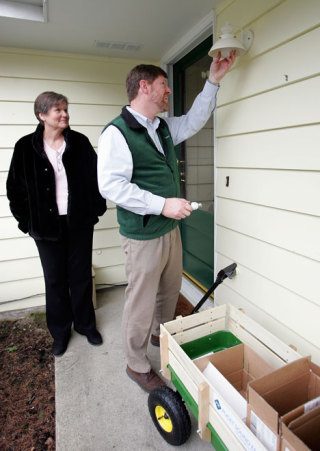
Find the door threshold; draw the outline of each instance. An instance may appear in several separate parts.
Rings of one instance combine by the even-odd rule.
[[[196,306],[199,301],[201,300],[204,295],[205,291],[200,289],[197,285],[196,285],[188,278],[184,275],[183,274],[182,283],[182,284],[180,292],[193,306]],[[208,308],[208,304],[207,307],[205,308]],[[208,302],[210,302],[209,299]]]

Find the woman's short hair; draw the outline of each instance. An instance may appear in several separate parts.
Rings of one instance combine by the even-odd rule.
[[[141,64],[134,67],[129,73],[126,80],[126,86],[129,103],[137,97],[139,89],[139,84],[141,80],[145,80],[151,83],[158,77],[161,76],[168,78],[166,73],[163,69],[159,67],[154,65],[149,65]]]
[[[47,91],[38,95],[34,103],[34,111],[35,115],[39,121],[39,122],[43,123],[43,121],[41,120],[39,115],[40,113],[47,114],[50,109],[55,106],[61,103],[66,103],[68,106],[68,101],[67,97],[61,94],[56,93],[52,91]]]

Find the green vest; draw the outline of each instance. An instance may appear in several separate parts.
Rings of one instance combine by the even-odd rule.
[[[164,151],[165,155],[159,152],[149,135],[145,127],[140,124],[128,110],[124,107],[120,116],[114,119],[109,125],[113,125],[118,128],[124,137],[132,154],[133,164],[133,170],[131,182],[137,185],[142,189],[165,198],[176,197],[180,197],[180,184],[178,166],[173,143],[169,129],[165,121],[161,118],[157,132]],[[117,206],[117,215],[121,234],[126,237],[138,240],[150,240],[161,236],[171,231],[178,225],[178,221],[161,215],[148,215],[144,216],[133,213],[121,207]]]

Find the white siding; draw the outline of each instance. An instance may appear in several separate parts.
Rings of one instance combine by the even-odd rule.
[[[72,128],[87,135],[92,144],[96,149],[99,135],[103,126],[120,112],[121,108],[127,101],[125,90],[125,78],[129,70],[139,62],[131,60],[113,59],[20,50],[16,49],[0,48],[0,311],[24,308],[44,304],[44,286],[41,267],[36,247],[32,239],[20,232],[10,212],[7,201],[5,184],[14,144],[20,137],[33,131],[37,123],[33,113],[33,102],[37,95],[46,90],[51,90],[65,94],[70,101],[70,123]],[[110,204],[107,212],[96,226],[93,248],[93,264],[95,271],[95,280],[98,285],[121,283],[125,282],[124,268],[114,205]]]
[[[239,27],[250,28],[254,33],[254,41],[249,53],[241,58],[223,81],[219,94],[216,118],[216,201],[216,227],[215,265],[217,270],[234,261],[238,264],[238,273],[234,280],[227,280],[216,290],[216,303],[229,302],[242,308],[285,342],[294,346],[301,354],[311,354],[315,362],[320,363],[320,293],[319,289],[320,271],[320,118],[319,114],[320,92],[320,60],[316,56],[320,50],[320,2],[316,0],[301,0],[265,1],[236,0],[224,4],[217,13],[217,30],[227,21]],[[229,176],[229,187],[225,185]]]

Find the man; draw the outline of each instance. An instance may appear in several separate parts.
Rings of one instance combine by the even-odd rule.
[[[153,345],[159,346],[160,324],[173,319],[181,285],[182,275],[182,249],[178,221],[190,215],[192,211],[191,205],[186,199],[180,198],[179,190],[180,182],[174,146],[194,135],[205,125],[215,106],[219,82],[235,61],[235,55],[232,51],[228,58],[222,59],[220,54],[211,64],[208,79],[203,90],[197,97],[188,113],[180,117],[157,118],[156,114],[168,111],[171,91],[168,85],[167,74],[159,67],[151,65],[138,65],[130,71],[126,83],[128,97],[130,105],[123,108],[121,114],[106,126],[99,140],[98,163],[98,181],[101,195],[116,204],[121,237],[126,259],[125,265],[128,282],[122,325],[123,340],[128,364],[126,369],[128,376],[148,392],[164,383],[152,369],[146,354],[149,337]]]

